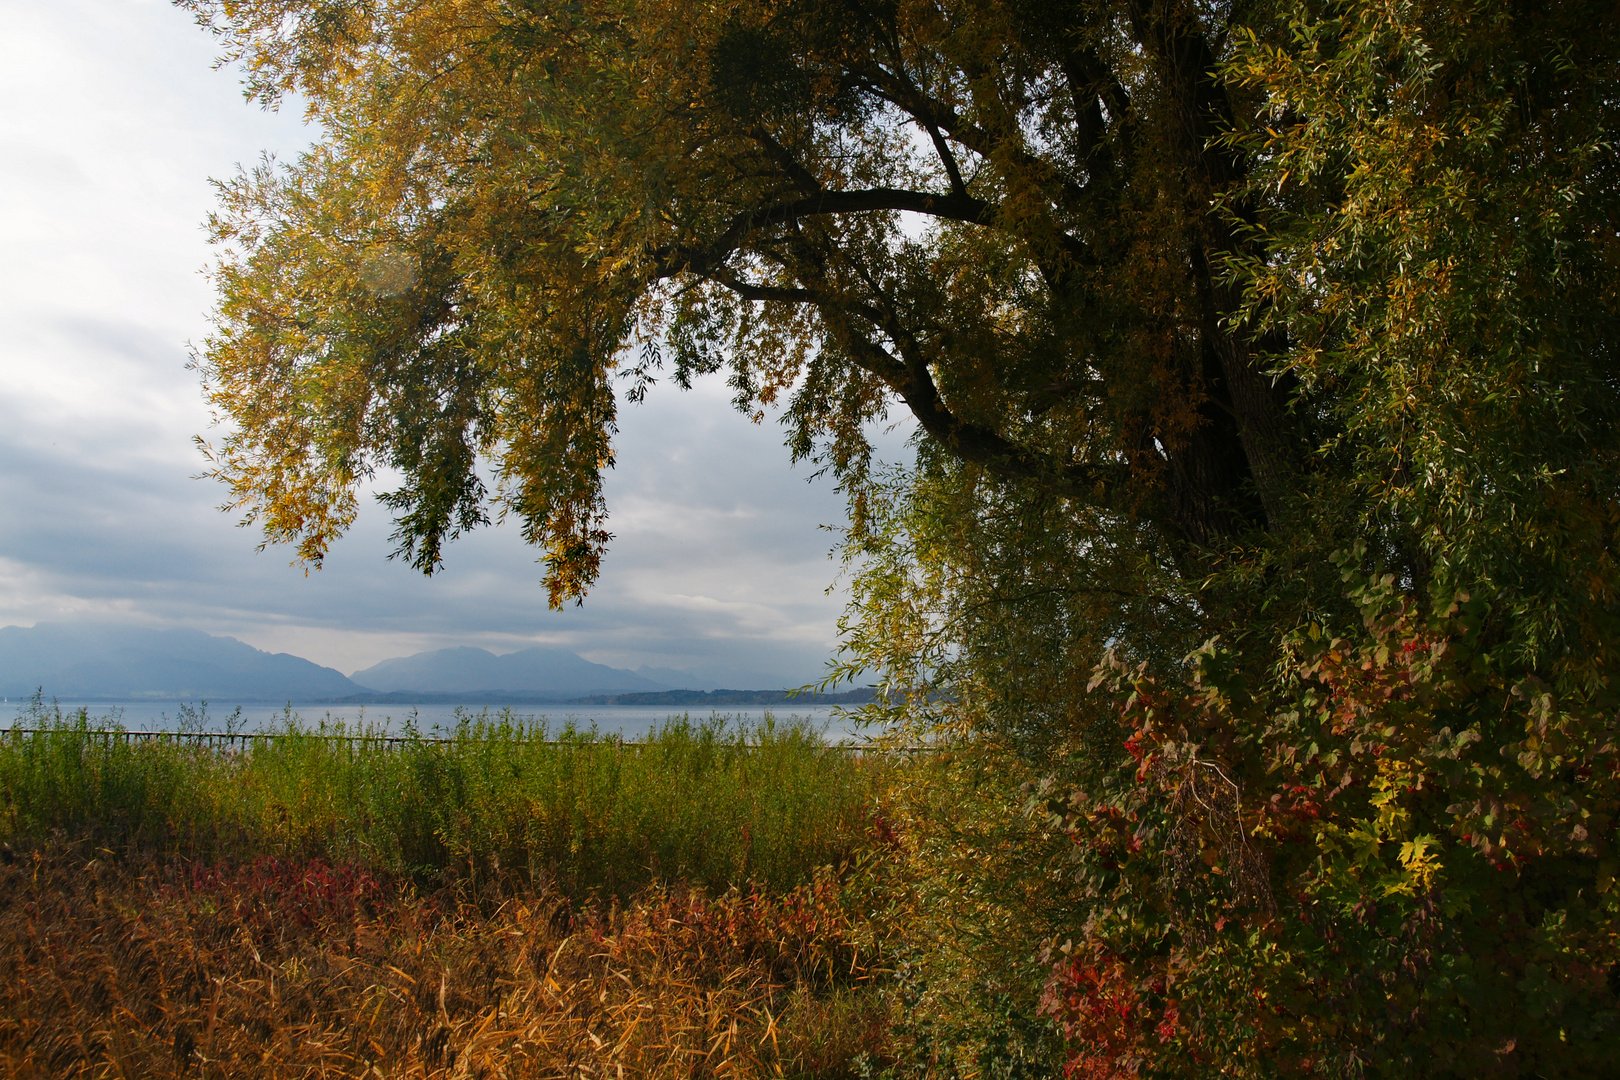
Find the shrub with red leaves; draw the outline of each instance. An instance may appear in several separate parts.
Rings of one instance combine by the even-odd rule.
[[[1426,618],[1385,579],[1364,579],[1345,571],[1365,615],[1364,637],[1298,634],[1269,672],[1215,641],[1194,657],[1192,685],[1180,688],[1113,661],[1100,668],[1094,685],[1114,695],[1121,724],[1118,759],[1087,788],[1048,802],[1052,825],[1067,832],[1087,917],[1069,954],[1054,958],[1042,1005],[1070,1039],[1069,1073],[1084,1077],[1225,1070],[1245,1075],[1257,1061],[1281,1075],[1416,1069],[1429,1076],[1609,1076],[1620,1037],[1620,890],[1615,884],[1620,796],[1620,699],[1610,687],[1567,688],[1562,694],[1479,645],[1482,608],[1463,597]],[[1174,985],[1175,1002],[1162,1001],[1158,988]]]
[[[1158,1010],[1150,1009],[1131,980],[1129,968],[1117,957],[1077,954],[1055,962],[1040,999],[1040,1011],[1054,1019],[1074,1049],[1064,1066],[1064,1075],[1079,1080],[1106,1080],[1135,1074],[1150,1033],[1167,1037],[1175,1027],[1174,1005]]]
[[[375,916],[391,887],[371,871],[355,864],[330,865],[322,859],[302,861],[263,856],[245,864],[190,864],[186,869],[183,889],[198,896],[216,898],[230,905],[238,919],[256,935],[288,927],[311,928],[333,921],[348,922],[359,916]]]

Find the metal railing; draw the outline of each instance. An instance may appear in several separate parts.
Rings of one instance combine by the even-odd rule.
[[[296,738],[352,742],[369,742],[389,744],[418,743],[447,743],[459,741],[452,737],[412,735],[341,734],[310,732],[210,732],[108,728],[31,728],[12,727],[0,729],[0,735],[15,733],[26,735],[49,734],[78,734],[139,742],[152,741],[192,742],[200,745],[223,744],[229,747],[239,743],[245,748],[251,741],[292,737]],[[520,739],[515,741],[540,744],[561,745],[567,740],[538,740]],[[486,739],[481,741],[493,742],[502,740]]]
[[[116,739],[139,742],[156,741],[188,742],[200,746],[246,749],[252,741],[291,738],[392,745],[405,744],[516,743],[525,745],[580,746],[611,745],[630,748],[654,746],[658,743],[609,737],[604,738],[582,739],[474,737],[412,734],[408,735],[342,734],[300,731],[242,732],[211,732],[90,728],[10,728],[0,728],[0,738],[10,734],[75,734],[100,737],[105,741]],[[928,752],[941,750],[947,747],[930,745],[900,746],[880,746],[870,743],[829,743],[822,744],[826,749],[850,752],[886,751],[891,752]]]

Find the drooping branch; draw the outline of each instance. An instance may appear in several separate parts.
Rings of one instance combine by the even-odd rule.
[[[936,125],[925,125],[929,134],[938,156],[951,184],[953,194],[967,196],[968,192],[955,157]]]
[[[1134,153],[1134,125],[1131,118],[1129,94],[1103,60],[1090,48],[1078,48],[1069,51],[1061,58],[1060,67],[1069,90],[1075,118],[1077,155],[1088,171],[1088,189],[1102,183],[1111,186],[1116,180],[1121,167],[1126,164]],[[1110,122],[1117,133],[1119,152],[1117,156],[1103,153]]]
[[[814,216],[891,211],[907,211],[942,219],[981,225],[992,224],[996,207],[986,201],[962,194],[925,192],[896,188],[883,187],[848,191],[826,191],[797,200],[775,203],[736,215],[713,241],[698,248],[672,244],[651,253],[657,280],[685,273],[708,275],[742,247],[754,230]]]
[[[768,157],[806,196],[815,196],[824,192],[824,187],[808,169],[785,147],[763,127],[753,129],[752,136],[765,150]]]
[[[925,431],[958,459],[981,466],[998,478],[1034,484],[1044,490],[1107,509],[1120,510],[1129,470],[1123,465],[1094,462],[1059,462],[1010,440],[989,427],[962,419],[944,403],[927,365],[901,359],[857,328],[845,311],[833,304],[818,307],[829,332],[856,364],[883,380],[903,401]]]

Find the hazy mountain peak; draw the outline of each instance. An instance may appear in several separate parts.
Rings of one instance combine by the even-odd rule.
[[[591,662],[559,646],[535,645],[501,655],[476,646],[459,645],[386,660],[345,677],[341,673],[296,656],[263,652],[238,640],[194,630],[89,621],[0,628],[0,696],[25,699],[39,687],[46,696],[66,700],[182,700],[306,702],[366,699],[367,694],[500,695],[543,700],[731,687],[779,689],[791,683],[768,673],[720,671],[698,672],[645,666],[633,672]]]
[[[308,701],[354,694],[361,689],[340,673],[291,654],[264,652],[231,637],[217,637],[197,630],[159,628],[88,620],[70,623],[44,623],[31,627],[0,627],[0,695],[25,698],[39,688],[48,697],[63,699],[251,700]]]
[[[382,693],[528,693],[565,698],[597,694],[654,691],[668,688],[667,684],[647,679],[635,673],[592,663],[565,649],[539,645],[500,655],[471,646],[445,648],[387,660],[352,673],[353,682]]]
[[[645,664],[635,669],[635,674],[650,681],[664,684],[673,689],[694,690],[706,690],[715,688],[704,684],[707,681],[690,671],[650,666]]]

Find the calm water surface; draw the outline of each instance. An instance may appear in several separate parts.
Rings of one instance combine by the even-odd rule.
[[[223,730],[235,710],[241,710],[232,725],[235,730],[251,732],[279,727],[291,716],[309,727],[324,721],[379,726],[397,734],[411,724],[424,735],[453,728],[461,715],[500,717],[505,707],[444,704],[396,705],[273,705],[263,702],[207,702],[205,718],[196,713],[201,703],[170,701],[64,701],[57,702],[65,714],[85,709],[93,722],[118,723],[131,730],[177,730],[189,712],[203,722],[187,724],[207,730]],[[639,738],[668,718],[689,715],[693,721],[708,719],[711,715],[758,723],[768,713],[780,722],[799,717],[824,730],[829,741],[860,741],[863,733],[838,706],[795,706],[791,704],[767,707],[750,706],[711,711],[688,710],[670,706],[523,705],[510,707],[513,719],[544,722],[554,732],[568,724],[630,739]],[[28,702],[0,701],[0,728],[15,724]]]

